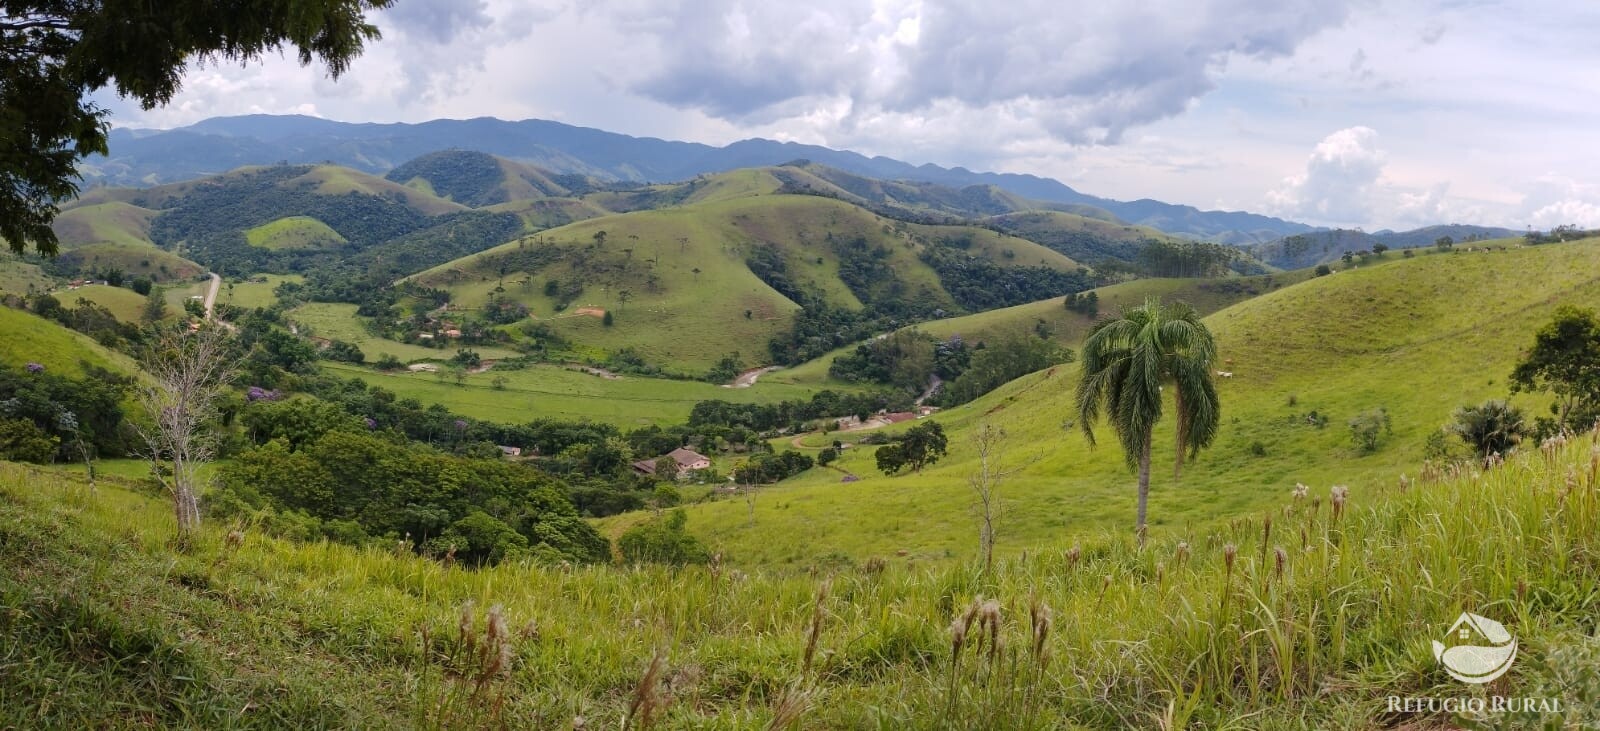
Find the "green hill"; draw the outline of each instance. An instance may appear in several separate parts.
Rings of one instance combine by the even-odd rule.
[[[0,342],[6,343],[6,347],[0,349],[0,361],[13,366],[21,366],[31,362],[41,364],[53,372],[79,377],[83,375],[85,363],[117,372],[130,373],[137,369],[128,357],[104,347],[85,336],[30,313],[0,306]]]
[[[1171,236],[1152,228],[1125,224],[1115,220],[1107,220],[1065,212],[1032,210],[995,216],[986,221],[1001,231],[1037,242],[1080,261],[1093,262],[1109,259],[1133,263],[1143,243],[1152,240],[1173,240]]]
[[[244,234],[249,245],[270,249],[322,248],[343,245],[348,240],[317,219],[305,216],[292,216],[275,220],[247,230]]]
[[[151,223],[160,212],[120,200],[106,200],[102,202],[81,202],[64,210],[52,225],[60,241],[61,254],[51,268],[66,275],[87,274],[97,270],[119,269],[129,276],[146,276],[160,282],[186,280],[204,272],[205,267],[156,245],[151,238]]]
[[[1158,466],[1151,499],[1152,532],[1177,536],[1220,517],[1247,514],[1280,500],[1295,483],[1348,485],[1360,493],[1378,490],[1421,461],[1425,438],[1445,422],[1455,407],[1508,396],[1507,377],[1519,353],[1558,303],[1600,306],[1600,277],[1591,266],[1598,242],[1390,260],[1264,293],[1208,316],[1231,378],[1218,379],[1225,419],[1217,442],[1175,482],[1168,467]],[[804,563],[831,551],[857,559],[903,550],[918,555],[969,555],[973,548],[968,476],[975,468],[970,436],[984,418],[1001,420],[1009,437],[1008,460],[1025,468],[1007,480],[1007,544],[1012,551],[1058,543],[1086,528],[1132,524],[1132,479],[1108,433],[1098,449],[1089,449],[1074,422],[1075,365],[1066,365],[1020,379],[980,400],[935,416],[950,433],[951,457],[921,474],[887,478],[874,471],[870,448],[847,449],[839,466],[864,479],[841,485],[838,473],[820,469],[761,493],[752,522],[744,501],[713,502],[690,509],[690,525],[724,554],[759,563]],[[1360,454],[1352,444],[1347,423],[1353,416],[1380,408],[1386,409],[1393,425],[1376,454]],[[1170,419],[1157,430],[1156,453],[1165,457],[1173,450]],[[1512,401],[1541,413],[1546,399],[1519,394]],[[803,442],[814,448],[852,434],[837,433]],[[1473,293],[1471,307],[1463,304],[1461,293]],[[1311,411],[1327,426],[1311,426]]]
[[[466,206],[481,207],[509,202],[554,197],[569,197],[573,192],[554,180],[556,176],[532,166],[474,151],[448,150],[428,154],[401,165],[388,173],[386,179]]]
[[[792,327],[800,291],[812,292],[829,306],[858,311],[866,301],[909,303],[961,312],[965,295],[948,290],[949,279],[924,260],[930,249],[1004,268],[1023,267],[1066,273],[1079,269],[1074,261],[1031,242],[972,227],[926,226],[893,221],[841,201],[814,196],[760,195],[761,172],[745,171],[697,189],[705,200],[691,205],[591,219],[531,236],[422,272],[408,281],[450,291],[453,305],[470,311],[487,306],[493,298],[517,301],[576,343],[610,352],[631,347],[651,362],[699,370],[735,349],[754,359],[764,359],[767,339]],[[791,296],[779,291],[752,270],[752,256]],[[606,326],[599,315],[611,311],[615,325]],[[781,268],[784,283],[769,272]],[[962,286],[990,286],[988,281]]]

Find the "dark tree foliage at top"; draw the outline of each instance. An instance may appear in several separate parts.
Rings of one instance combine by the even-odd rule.
[[[249,61],[291,45],[303,66],[319,60],[337,78],[379,33],[365,18],[367,11],[388,7],[393,0],[260,0],[222,3],[203,0],[0,0],[0,192],[0,233],[19,254],[30,244],[48,256],[57,252],[58,241],[50,225],[59,211],[56,202],[77,193],[77,162],[88,154],[108,152],[105,111],[86,99],[90,93],[108,87],[150,109],[169,102],[177,92],[190,59]]]

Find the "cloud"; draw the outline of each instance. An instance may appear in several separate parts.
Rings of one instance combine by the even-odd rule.
[[[452,90],[471,76],[484,71],[484,61],[489,50],[521,39],[529,29],[556,16],[561,9],[521,5],[492,9],[486,0],[403,0],[374,18],[386,35],[384,46],[405,48],[397,56],[400,82],[392,91],[396,102],[403,106],[427,104],[452,95]]]
[[[1362,223],[1370,219],[1375,186],[1383,170],[1386,155],[1377,146],[1378,133],[1369,127],[1357,126],[1333,132],[1316,145],[1306,164],[1304,172],[1286,179],[1280,188],[1268,194],[1268,206],[1281,215],[1329,223]]]
[[[1600,185],[1585,183],[1561,176],[1545,175],[1529,184],[1521,205],[1522,216],[1526,224],[1537,229],[1548,229],[1556,226],[1572,224],[1584,228],[1600,228]]]
[[[389,25],[412,39],[440,45],[449,44],[460,35],[477,31],[487,27],[493,21],[487,11],[487,4],[482,0],[406,0],[397,3],[380,17]]]
[[[1276,58],[1290,54],[1304,39],[1345,20],[1346,2],[1308,1],[1214,0],[1085,6],[1065,13],[1054,0],[1013,0],[1003,3],[975,0],[817,0],[804,4],[735,0],[707,0],[649,4],[612,0],[585,11],[605,17],[624,33],[639,61],[636,72],[622,82],[627,89],[664,103],[735,121],[799,118],[843,106],[842,126],[864,118],[917,118],[937,109],[1030,117],[1045,135],[1077,144],[1117,142],[1127,129],[1178,114],[1216,85],[1215,76],[1235,57]]]

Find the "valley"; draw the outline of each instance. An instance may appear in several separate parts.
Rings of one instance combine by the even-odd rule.
[[[1595,232],[1447,226],[1404,232],[1298,231],[1281,238],[1199,240],[1084,203],[1032,200],[1006,188],[878,179],[804,160],[643,184],[477,152],[445,149],[377,171],[322,164],[249,166],[191,181],[88,191],[55,221],[62,255],[0,260],[0,512],[5,518],[6,643],[31,650],[0,670],[0,726],[31,716],[71,724],[241,725],[568,726],[576,718],[627,718],[638,686],[666,681],[673,727],[757,727],[799,714],[822,727],[914,726],[935,714],[996,727],[1118,726],[1187,713],[1192,724],[1297,728],[1306,717],[1369,726],[1388,686],[1369,677],[1373,661],[1434,682],[1432,665],[1397,639],[1456,608],[1370,567],[1398,564],[1429,572],[1437,593],[1512,592],[1531,647],[1580,643],[1599,578],[1588,564],[1597,513],[1589,402],[1522,371],[1568,310],[1600,308]],[[1136,474],[1106,419],[1083,423],[1078,392],[1092,335],[1156,303],[1188,307],[1216,347],[1203,372],[1218,409],[1214,436],[1179,467],[1173,378],[1153,391],[1169,411],[1152,429],[1148,525],[1133,532]],[[171,516],[176,471],[150,471],[148,437],[166,363],[215,336],[225,374],[200,420],[215,449],[196,474],[204,526],[179,537]],[[970,606],[995,653],[1004,660],[964,660],[950,629]],[[1507,454],[1486,459],[1470,436],[1470,414],[1507,415]],[[48,703],[44,679],[111,704]],[[1566,682],[1559,671],[1530,669],[1517,678],[1526,689]],[[204,311],[213,271],[221,279],[212,316]]]

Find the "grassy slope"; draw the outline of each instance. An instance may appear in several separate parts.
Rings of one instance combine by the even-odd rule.
[[[448,374],[418,373],[383,374],[364,369],[328,364],[330,370],[345,376],[360,375],[366,382],[427,404],[440,403],[467,417],[505,423],[522,423],[541,417],[614,423],[626,429],[640,426],[684,423],[695,403],[716,398],[739,403],[768,403],[791,399],[808,399],[814,389],[778,384],[761,384],[745,389],[731,389],[701,382],[631,376],[609,379],[556,366],[536,366],[521,370],[491,370],[467,376],[460,386]],[[505,378],[505,388],[498,389],[493,386],[495,378]]]
[[[152,246],[148,236],[150,221],[158,212],[118,201],[109,201],[101,203],[79,206],[63,211],[52,225],[65,249],[91,243],[103,242],[135,246]]]
[[[1053,234],[1087,233],[1109,240],[1133,244],[1145,239],[1169,240],[1175,237],[1150,227],[1127,224],[1067,212],[1030,210],[993,217],[993,221],[1000,224],[1007,230],[1014,230],[1022,235],[1035,234],[1046,236]]]
[[[523,221],[526,230],[532,232],[566,225],[573,222],[608,215],[608,211],[588,201],[570,198],[539,198],[518,200],[486,207],[483,210],[499,213],[512,213],[518,215]]]
[[[19,259],[8,252],[0,253],[0,293],[26,294],[30,291],[47,291],[55,287],[55,281],[41,269],[39,265]]]
[[[104,267],[118,267],[130,276],[148,276],[159,281],[181,280],[203,273],[204,267],[158,247],[148,237],[150,221],[159,212],[118,200],[107,200],[102,202],[86,203],[65,209],[53,225],[60,239],[63,255],[80,262],[85,269]]]
[[[1464,608],[1502,621],[1518,637],[1520,658],[1490,693],[1519,697],[1560,697],[1566,717],[1498,717],[1495,728],[1587,728],[1600,721],[1600,643],[1590,636],[1600,593],[1600,464],[1589,436],[1547,458],[1536,453],[1487,474],[1419,484],[1404,495],[1385,488],[1355,491],[1342,519],[1279,494],[1270,539],[1249,519],[1176,539],[1158,535],[1141,551],[1122,533],[1081,535],[1083,551],[1002,561],[993,573],[896,559],[876,569],[824,564],[816,574],[712,569],[502,567],[471,572],[374,548],[281,543],[243,526],[236,546],[223,539],[231,525],[208,526],[186,550],[175,551],[170,507],[105,480],[96,495],[72,478],[0,463],[0,657],[0,727],[391,728],[528,728],[619,727],[653,653],[661,652],[662,728],[763,728],[788,704],[802,728],[1300,728],[1461,727],[1457,716],[1386,716],[1387,696],[1452,697],[1468,694],[1436,664],[1429,646]],[[994,598],[1006,649],[986,660],[984,631],[975,627],[954,664],[947,627],[977,596]],[[466,641],[485,641],[485,607],[503,607],[508,668],[490,677]],[[1053,610],[1052,632],[1029,634],[1029,601]],[[1223,561],[1224,543],[1238,546],[1237,560]]]
[[[838,278],[839,260],[825,240],[828,234],[847,239],[859,236],[891,248],[891,264],[913,291],[923,287],[943,295],[934,271],[917,259],[915,237],[932,238],[971,233],[972,252],[1005,264],[1077,268],[1071,260],[1035,244],[984,230],[897,224],[845,203],[820,197],[763,195],[764,171],[752,170],[717,177],[696,192],[704,200],[692,205],[587,220],[442,265],[412,277],[423,284],[450,289],[454,303],[470,308],[481,306],[500,283],[499,274],[477,265],[484,257],[545,241],[584,246],[599,230],[607,233],[605,256],[615,271],[607,282],[591,283],[573,305],[615,311],[616,325],[606,329],[597,318],[554,313],[555,302],[541,294],[544,281],[570,275],[561,264],[529,276],[519,271],[506,275],[507,295],[528,305],[536,318],[548,319],[577,344],[609,351],[632,346],[649,360],[693,371],[703,369],[733,349],[752,359],[764,358],[767,339],[789,328],[797,306],[756,278],[744,263],[747,248],[757,242],[775,246],[784,254],[794,277],[815,286],[835,305],[859,308],[860,302]],[[625,306],[616,293],[627,288],[634,296]],[[653,292],[647,277],[659,279]]]
[[[317,219],[304,216],[292,216],[273,221],[250,229],[244,232],[249,245],[270,249],[319,248],[346,244],[344,237]]]
[[[123,355],[107,349],[87,337],[32,314],[0,306],[0,342],[6,345],[0,349],[0,362],[19,367],[29,362],[37,362],[54,372],[82,376],[84,362],[118,372],[131,372],[136,369],[131,360]]]
[[[344,167],[329,165],[315,166],[306,174],[284,182],[281,186],[293,186],[305,183],[315,184],[315,192],[325,195],[344,195],[352,192],[381,197],[400,197],[410,207],[426,215],[436,215],[467,210],[465,206],[451,202],[425,192]]]
[[[52,293],[64,306],[75,307],[79,299],[87,300],[106,307],[120,320],[128,322],[138,322],[145,308],[146,297],[126,288],[94,284],[84,286],[74,290],[63,289]]]
[[[273,291],[279,284],[290,281],[299,282],[305,279],[300,275],[257,275],[267,280],[263,282],[226,282],[219,291],[218,304],[229,304],[245,308],[268,307],[275,303],[277,299]]]
[[[1205,315],[1277,288],[1305,279],[1309,272],[1221,280],[1195,279],[1143,279],[1094,289],[1099,296],[1102,314],[1115,313],[1120,307],[1140,305],[1147,297],[1155,296],[1167,301],[1185,301]],[[959,317],[921,323],[909,326],[943,338],[959,335],[972,343],[1011,332],[1032,332],[1042,320],[1053,338],[1075,350],[1093,323],[1093,318],[1066,310],[1060,297]],[[795,367],[775,372],[763,378],[781,383],[841,385],[828,377],[828,369],[837,357],[853,351],[857,345],[849,345]]]
[[[1592,267],[1597,241],[1500,252],[1397,259],[1283,288],[1209,316],[1232,379],[1218,379],[1225,419],[1218,440],[1175,483],[1171,476],[1172,423],[1166,419],[1157,430],[1155,479],[1150,501],[1153,534],[1182,534],[1219,516],[1245,514],[1277,501],[1298,481],[1323,489],[1338,482],[1366,492],[1384,484],[1420,461],[1424,438],[1459,406],[1507,395],[1506,376],[1536,327],[1562,302],[1600,306],[1600,281]],[[1073,420],[1072,393],[1078,376],[1070,364],[1020,379],[984,398],[936,417],[950,433],[951,455],[922,475],[884,477],[873,469],[870,449],[849,449],[842,465],[865,479],[842,485],[837,472],[817,470],[765,492],[757,499],[753,526],[743,500],[710,503],[692,509],[690,525],[720,551],[751,563],[805,563],[832,551],[858,559],[903,550],[919,555],[971,555],[975,543],[967,479],[976,464],[969,439],[980,420],[991,418],[1008,430],[1010,463],[1028,465],[1008,480],[1003,545],[1009,551],[1059,543],[1089,527],[1130,525],[1134,483],[1111,433],[1100,427],[1101,448],[1090,450]],[[1394,430],[1376,454],[1361,456],[1352,448],[1346,421],[1378,406],[1389,409]],[[1310,427],[1299,416],[1313,410],[1330,417],[1326,429]],[[1545,400],[1523,394],[1512,401],[1537,411]],[[1265,448],[1265,457],[1250,454],[1255,442]]]

